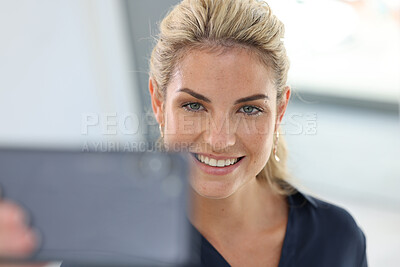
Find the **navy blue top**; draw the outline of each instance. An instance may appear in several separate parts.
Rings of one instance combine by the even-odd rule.
[[[286,232],[280,258],[279,267],[367,267],[365,236],[352,217],[348,212],[341,208],[298,192],[288,197],[289,207],[289,214]],[[208,267],[223,267],[230,266],[228,263],[212,245],[193,227],[195,234],[201,242],[201,266]],[[64,263],[61,267],[70,267],[71,265]]]
[[[297,193],[288,197],[289,205],[289,214],[287,227],[279,263],[279,267],[303,267],[367,267],[365,236],[352,217],[348,212],[341,208],[301,193]],[[215,267],[221,267],[230,266],[227,262],[211,244],[201,235],[202,242],[201,245],[201,260],[202,266]]]

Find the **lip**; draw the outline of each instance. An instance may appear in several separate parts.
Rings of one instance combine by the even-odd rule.
[[[197,160],[194,154],[195,153],[190,153],[193,161],[196,166],[204,172],[211,175],[225,175],[231,173],[239,167],[243,161],[245,157],[236,163],[235,164],[224,167],[216,167],[210,166],[201,162]],[[207,157],[211,157],[217,159],[229,159],[234,157],[215,157],[209,154],[208,155],[210,155]],[[200,155],[206,156],[208,154],[197,154]]]
[[[238,158],[242,157],[240,156],[216,156],[211,154],[197,153],[192,153],[190,154],[195,154],[200,155],[211,158],[218,160],[225,160],[235,158],[233,159]]]

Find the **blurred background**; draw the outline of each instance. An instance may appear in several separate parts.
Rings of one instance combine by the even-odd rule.
[[[397,190],[400,186],[400,127],[399,110],[400,88],[400,2],[396,0],[349,0],[287,1],[270,0],[269,5],[286,26],[285,42],[291,62],[289,82],[294,93],[284,121],[284,134],[289,144],[290,154],[289,165],[296,184],[303,190],[344,207],[353,215],[367,237],[367,250],[370,266],[398,266],[400,258],[400,195]],[[150,102],[148,92],[148,61],[157,30],[157,23],[178,0],[0,0],[0,147],[39,147],[62,148],[97,151],[123,151],[139,149],[141,145],[158,137],[158,127],[150,115]]]

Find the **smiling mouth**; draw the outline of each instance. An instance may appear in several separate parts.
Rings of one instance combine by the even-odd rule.
[[[221,160],[215,159],[201,155],[200,155],[193,153],[192,153],[197,160],[202,163],[209,166],[216,167],[226,167],[228,166],[237,164],[240,160],[244,158],[244,155],[243,157],[227,159],[225,160]]]

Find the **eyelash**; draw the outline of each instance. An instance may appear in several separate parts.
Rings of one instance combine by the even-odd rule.
[[[181,106],[187,111],[192,112],[198,112],[205,109],[204,108],[204,107],[199,103],[195,102],[191,102],[187,103]],[[196,104],[201,105],[199,106],[203,108],[203,109],[196,110],[188,108],[188,106],[193,105],[191,104]]]
[[[182,106],[183,109],[189,112],[199,112],[205,109],[204,106],[197,102],[190,102],[183,105]],[[240,108],[240,110],[244,108],[245,107],[250,107],[254,108],[257,112],[253,114],[244,112],[240,112],[247,116],[258,116],[260,115],[265,111],[261,108],[256,106],[250,105],[245,105]],[[198,104],[203,109],[195,110],[188,108],[188,107],[193,104]]]

